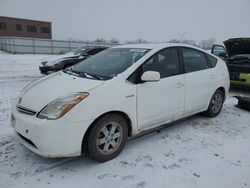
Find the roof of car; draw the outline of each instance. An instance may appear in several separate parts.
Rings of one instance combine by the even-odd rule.
[[[178,46],[189,47],[197,49],[200,49],[193,46],[180,43],[141,43],[139,44],[131,44],[119,45],[112,48],[142,48],[149,49],[162,48]]]

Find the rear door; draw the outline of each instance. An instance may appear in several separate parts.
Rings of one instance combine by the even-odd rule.
[[[217,76],[219,75],[216,75],[214,70],[210,66],[207,58],[205,53],[201,51],[191,48],[183,47],[182,49],[181,47],[182,55],[182,60],[184,65],[185,73],[186,87],[185,110],[185,114],[187,115],[202,111],[206,108],[212,96],[214,91],[214,87],[218,84],[216,84]]]

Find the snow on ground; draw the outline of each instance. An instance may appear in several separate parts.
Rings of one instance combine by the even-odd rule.
[[[237,100],[231,97],[227,99],[222,111],[218,117],[210,119],[197,115],[160,131],[134,139],[128,142],[123,151],[118,157],[111,161],[104,163],[97,163],[84,156],[75,158],[63,159],[49,159],[43,158],[33,153],[17,142],[10,126],[10,108],[12,99],[17,97],[23,87],[29,83],[43,76],[38,72],[38,66],[41,61],[49,57],[48,55],[13,55],[0,52],[0,178],[0,188],[19,187],[30,187],[34,188],[39,187],[70,187],[75,186],[80,187],[105,187],[144,188],[142,187],[155,188],[168,187],[175,188],[192,187],[196,188],[200,187],[205,188],[215,187],[236,188],[250,188],[250,113],[235,107]],[[245,92],[244,95],[250,95]]]

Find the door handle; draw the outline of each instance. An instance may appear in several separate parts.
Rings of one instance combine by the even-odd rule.
[[[178,82],[175,87],[178,88],[180,88],[184,86],[184,84],[180,82]]]

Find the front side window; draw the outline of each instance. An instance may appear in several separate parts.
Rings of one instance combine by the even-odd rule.
[[[198,71],[202,70],[207,69],[209,68],[208,64],[207,59],[204,53],[190,48],[182,48],[182,53],[183,59],[185,70],[186,73]]]
[[[74,56],[78,56],[81,55],[85,50],[86,52],[86,48],[81,47],[79,48],[78,48],[68,53],[73,53]]]
[[[98,76],[102,79],[109,79],[123,72],[134,63],[137,61],[146,54],[149,50],[150,49],[136,48],[111,48],[98,53],[98,54],[87,59],[74,66],[71,69],[67,70],[77,74],[85,73],[94,76]]]
[[[100,49],[92,49],[86,52],[88,55],[94,55],[101,51]]]
[[[150,71],[156,71],[160,73],[161,78],[169,77],[172,76],[180,74],[180,66],[178,58],[178,53],[177,48],[170,48],[161,51],[150,58],[143,66],[143,72]]]

